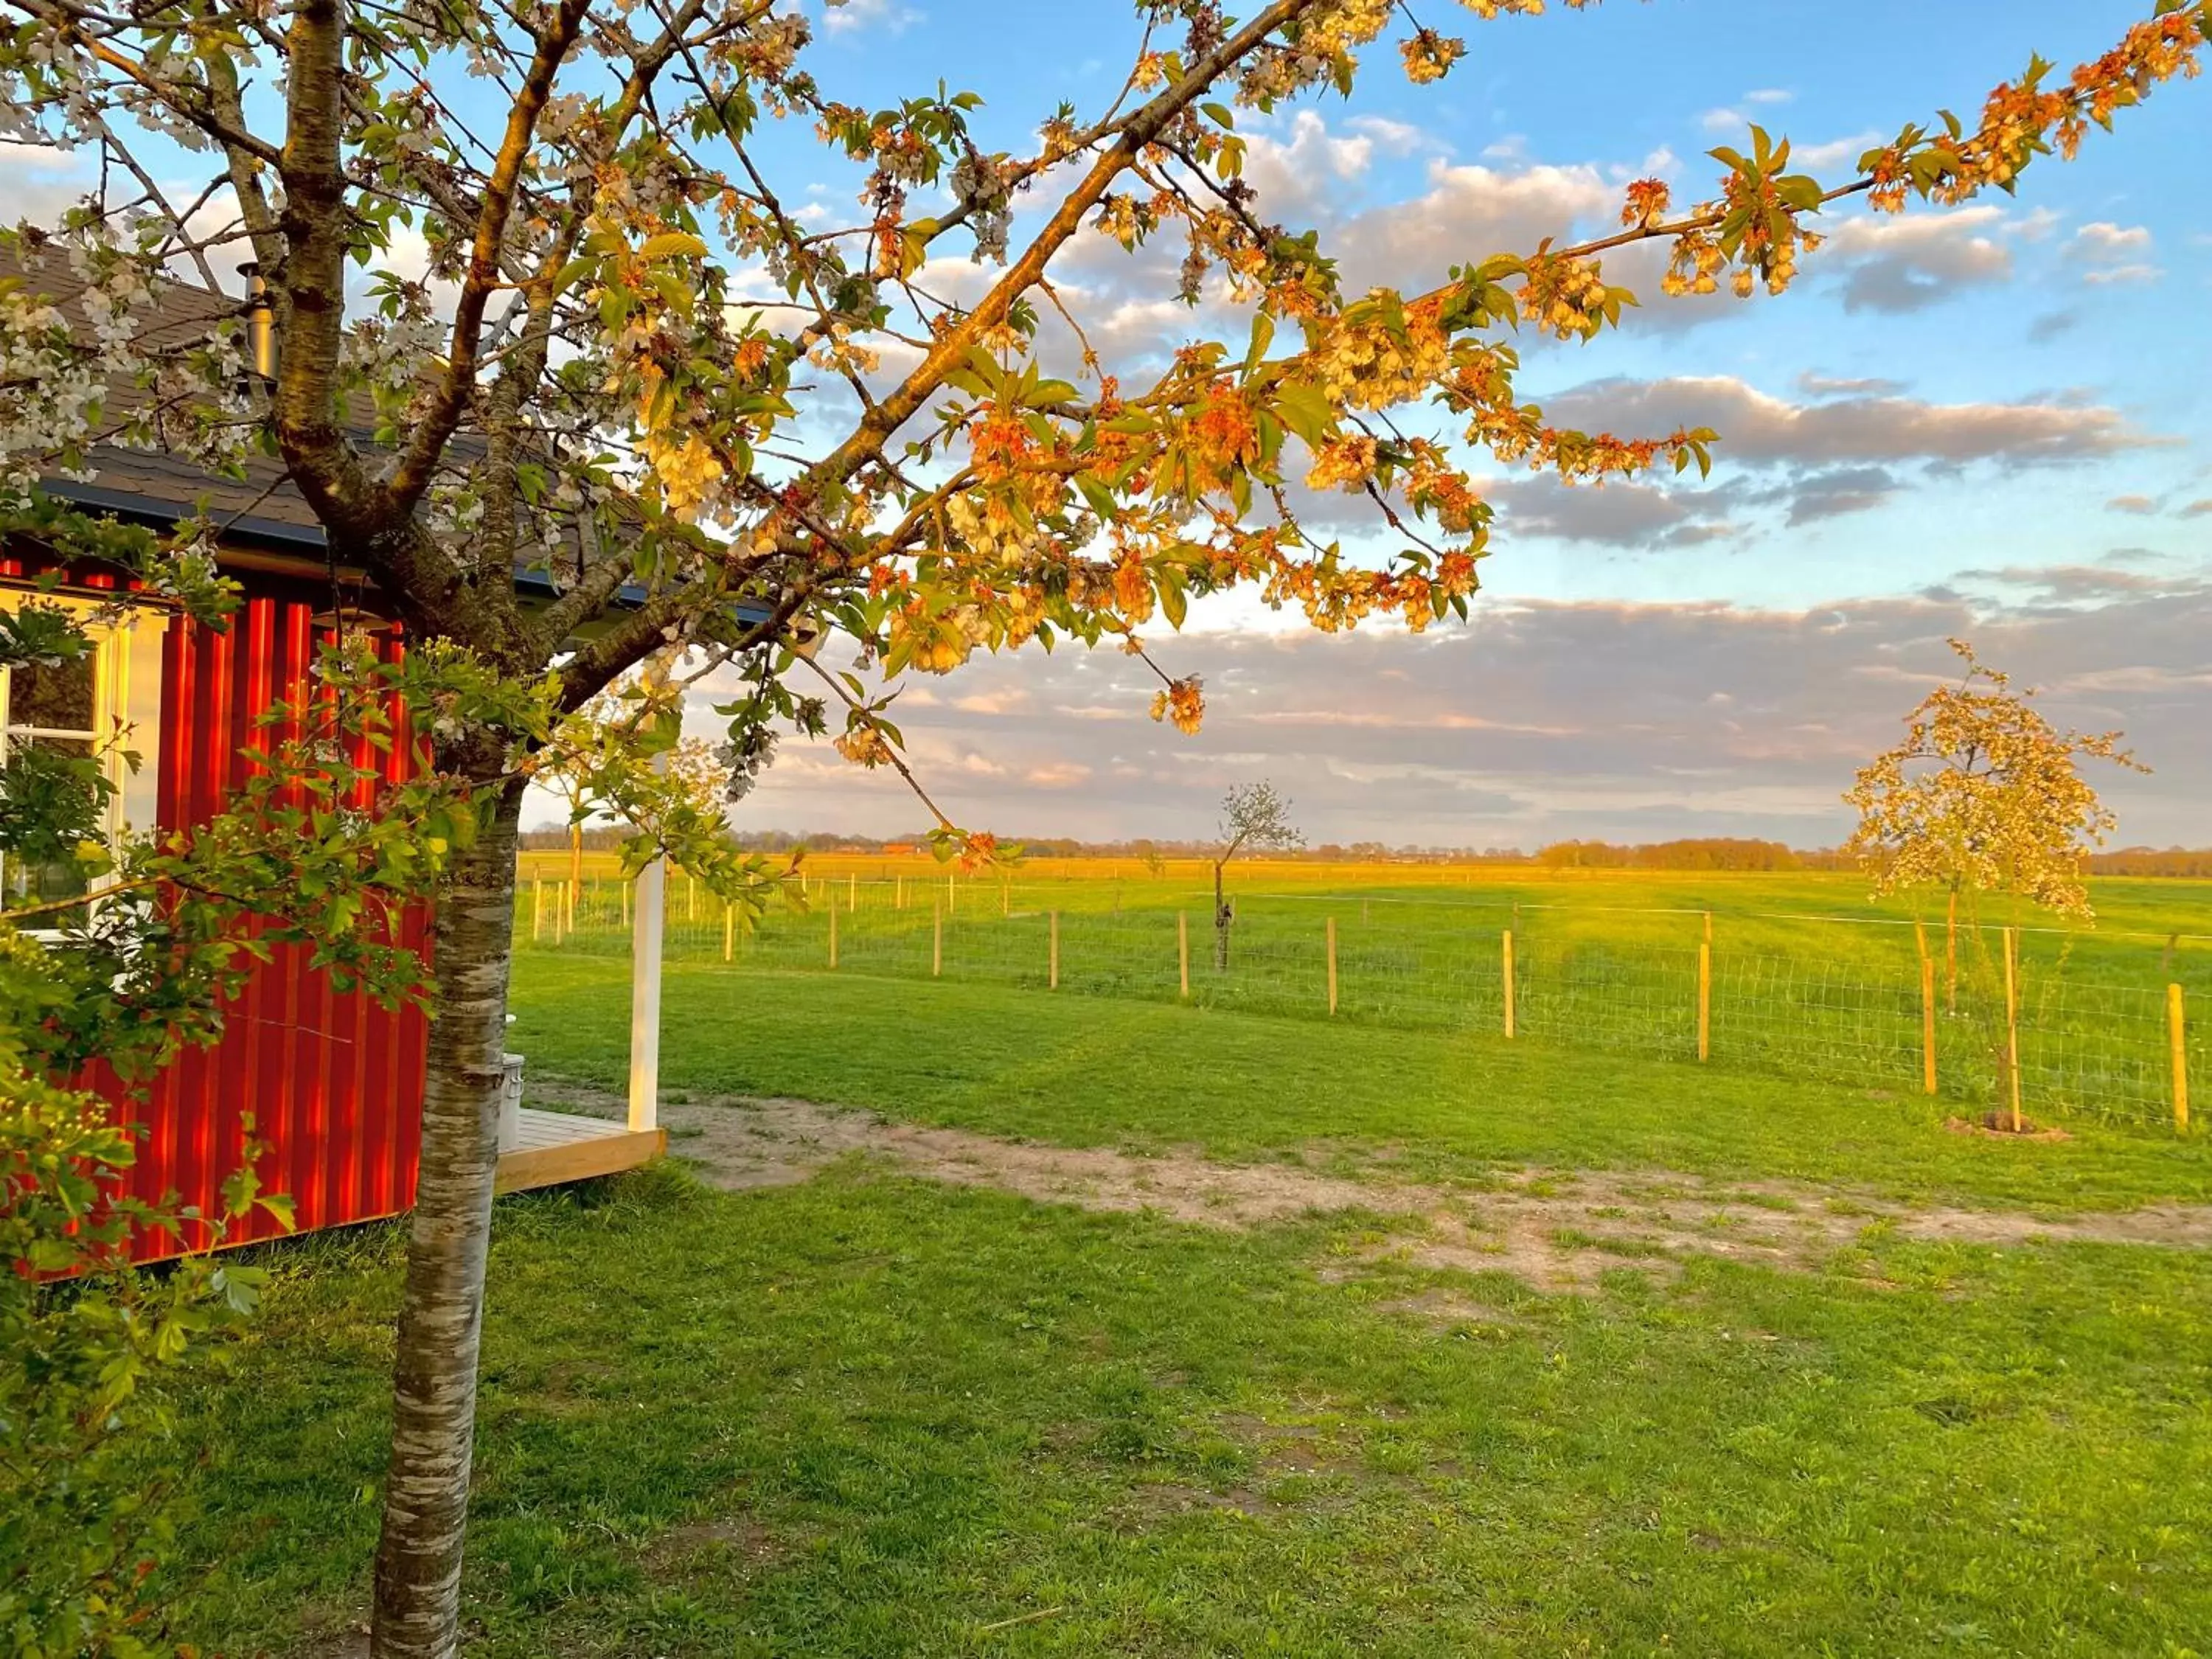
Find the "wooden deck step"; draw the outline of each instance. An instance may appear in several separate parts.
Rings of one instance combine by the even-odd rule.
[[[502,1194],[566,1183],[637,1168],[665,1152],[665,1130],[632,1131],[623,1122],[580,1115],[525,1108],[521,1109],[517,1146],[499,1158],[495,1191]]]

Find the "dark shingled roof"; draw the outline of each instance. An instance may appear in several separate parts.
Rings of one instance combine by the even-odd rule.
[[[102,443],[91,452],[97,477],[88,483],[56,477],[43,481],[48,495],[124,515],[168,521],[203,506],[210,515],[229,522],[234,533],[254,539],[320,549],[325,540],[320,526],[276,459],[256,456],[246,460],[243,477],[222,477],[173,454]],[[246,301],[179,281],[162,283],[152,317],[138,329],[139,337],[152,348],[185,349],[208,337],[222,320],[244,315]],[[72,272],[66,252],[58,248],[29,258],[0,250],[0,280],[17,277],[27,290],[54,302],[74,327],[89,332],[89,325],[79,301],[85,285]],[[116,386],[109,392],[110,409],[126,410],[144,401],[137,387]]]
[[[241,477],[214,473],[180,456],[116,444],[99,444],[91,452],[96,476],[89,482],[51,476],[41,485],[52,497],[125,517],[164,523],[202,511],[223,526],[228,538],[313,558],[319,572],[326,533],[277,459],[253,454],[244,461]],[[222,320],[246,315],[246,299],[172,279],[161,284],[152,317],[139,328],[139,337],[151,347],[182,349],[208,337]],[[0,249],[0,281],[19,277],[26,289],[55,304],[74,327],[88,333],[91,325],[79,301],[85,286],[71,271],[67,253],[58,248],[26,258]],[[514,575],[518,589],[545,598],[559,592],[560,586],[543,566],[519,562]],[[111,388],[109,407],[120,410],[142,401],[146,394],[133,386]],[[769,616],[767,605],[746,599],[736,606],[739,616],[756,623]],[[634,605],[643,599],[644,589],[625,585],[616,603]],[[370,424],[364,410],[355,436],[366,446]],[[580,575],[581,546],[571,537],[568,546],[575,551]]]

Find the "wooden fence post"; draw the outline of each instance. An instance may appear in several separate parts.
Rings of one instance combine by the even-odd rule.
[[[902,874],[895,878],[895,908],[902,912],[904,908],[904,879]]]
[[[1332,1017],[1336,1014],[1338,1005],[1338,978],[1337,931],[1335,919],[1331,915],[1326,921],[1328,1011]]]
[[[828,967],[835,970],[839,964],[837,915],[832,900],[827,908],[828,927]]]
[[[533,878],[532,938],[533,943],[538,942],[542,937],[544,903],[544,885],[542,878]]]
[[[857,871],[848,873],[848,911],[857,913]]]
[[[1700,942],[1698,954],[1698,972],[1697,1018],[1698,1059],[1702,1063],[1710,1058],[1711,994],[1711,944],[1708,939]]]
[[[1010,884],[1002,880],[1001,888],[1002,907],[1002,918],[1011,916],[1010,902]]]
[[[942,907],[933,902],[933,933],[932,977],[941,977],[943,953],[943,927],[944,914]]]
[[[631,883],[626,879],[617,883],[621,905],[621,923],[623,931],[627,934],[630,927],[630,902]]]
[[[1177,911],[1177,939],[1180,995],[1187,1000],[1190,994],[1189,957],[1187,912]]]
[[[948,875],[946,880],[946,908],[949,914],[957,912],[957,892],[954,877]]]
[[[1516,1036],[1516,996],[1513,932],[1510,928],[1502,933],[1502,964],[1504,1009],[1504,1034],[1509,1041]]]
[[[1056,991],[1060,978],[1060,912],[1056,908],[1048,914],[1048,988]]]
[[[2016,976],[2016,928],[2008,926],[2003,931],[2003,949],[2007,1024],[2007,1065],[2012,1131],[2016,1133],[2023,1129],[2018,1033],[2018,1002]]]
[[[696,918],[696,881],[687,872],[685,877],[686,892],[686,922],[695,921]]]
[[[1936,969],[1932,957],[1923,952],[1919,962],[1921,983],[1923,1092],[1931,1097],[1938,1092],[1937,1069]]]
[[[1957,922],[1958,893],[1955,884],[1949,892],[1947,911],[1945,969],[1947,1011],[1955,1014],[1957,1004]]]
[[[2172,1073],[2173,1112],[2177,1133],[2187,1133],[2190,1122],[2184,998],[2184,987],[2176,981],[2167,987],[2167,1004]]]
[[[735,936],[735,908],[725,902],[724,921],[723,957],[726,963],[733,960]]]

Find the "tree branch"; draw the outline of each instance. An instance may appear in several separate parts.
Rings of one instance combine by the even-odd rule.
[[[538,122],[563,61],[573,46],[592,0],[562,0],[544,34],[539,36],[531,65],[511,106],[505,135],[484,188],[467,273],[456,307],[448,361],[438,390],[389,477],[386,489],[396,509],[410,512],[427,486],[475,388],[477,354],[486,302],[500,283],[507,228],[520,177],[530,155]]]
[[[1263,43],[1270,33],[1318,3],[1320,0],[1275,0],[1231,38],[1195,62],[1182,78],[1127,117],[1113,147],[1096,162],[1079,185],[1067,196],[1016,263],[979,303],[947,332],[895,391],[866,413],[851,435],[804,476],[796,488],[809,499],[846,482],[866,462],[878,456],[890,436],[936,392],[946,373],[964,360],[972,344],[1004,319],[1014,302],[1042,277],[1048,261],[1080,227],[1083,216],[1173,118],[1203,95],[1228,66]]]

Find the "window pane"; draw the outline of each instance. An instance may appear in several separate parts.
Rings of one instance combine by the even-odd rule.
[[[9,908],[76,897],[88,890],[85,868],[72,854],[78,841],[103,838],[109,787],[90,762],[95,745],[88,738],[17,738],[9,744],[5,766],[0,768],[0,905]]]
[[[82,896],[89,890],[84,866],[72,858],[34,863],[21,855],[11,855],[0,864],[0,908],[12,908]],[[40,919],[34,925],[40,927],[58,927],[76,913],[57,913],[51,921]]]
[[[30,738],[18,736],[9,744],[9,752],[12,756],[32,749],[48,754],[84,759],[91,758],[95,753],[94,741],[91,738],[57,737],[43,736]]]
[[[93,659],[89,653],[78,659],[52,665],[29,665],[15,666],[10,670],[7,719],[11,728],[41,727],[86,732],[94,730]]]

